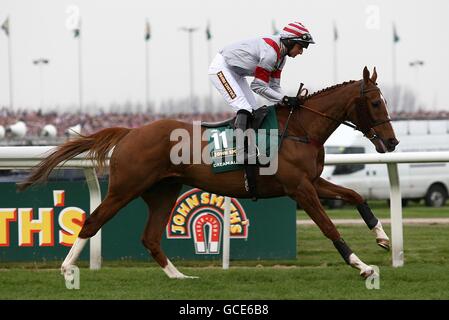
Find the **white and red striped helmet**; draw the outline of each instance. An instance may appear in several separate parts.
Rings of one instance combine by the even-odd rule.
[[[315,43],[309,31],[302,23],[298,22],[292,22],[285,26],[281,32],[280,31],[280,36],[282,40],[289,40],[291,41],[300,43],[304,48],[307,48],[309,44],[313,44]]]

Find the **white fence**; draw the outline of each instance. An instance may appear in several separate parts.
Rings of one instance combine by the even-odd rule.
[[[404,262],[403,245],[403,235],[402,212],[401,195],[398,172],[398,163],[418,163],[449,162],[449,152],[411,152],[409,153],[369,154],[332,154],[326,155],[325,163],[329,165],[340,164],[386,164],[389,172],[391,207],[390,206],[391,222],[392,263],[394,267],[403,266]],[[7,169],[28,169],[33,167],[46,157],[53,147],[47,146],[43,147],[0,147],[0,168]],[[84,159],[82,155],[63,164],[62,167],[67,168],[83,168],[90,192],[90,213],[92,213],[101,201],[101,192],[93,163]],[[101,266],[101,230],[90,241],[90,269],[99,269]],[[225,223],[223,242],[225,247],[223,251],[223,265],[225,269],[229,266],[229,224]]]

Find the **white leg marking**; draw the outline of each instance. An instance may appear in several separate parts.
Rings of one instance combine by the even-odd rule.
[[[380,221],[378,221],[377,225],[371,230],[375,233],[376,239],[377,244],[384,249],[388,251],[390,250],[390,240],[388,236],[383,229],[382,225]]]
[[[164,267],[163,270],[167,275],[170,278],[176,279],[199,278],[197,277],[191,276],[187,276],[180,272],[171,262],[167,257],[167,266]]]
[[[375,234],[376,235],[376,239],[382,239],[389,240],[389,238],[388,236],[383,229],[382,225],[380,221],[380,219],[377,224],[372,230]]]
[[[88,239],[77,238],[61,266],[61,274],[65,275],[65,272],[68,267],[75,264],[84,247],[88,240]]]
[[[352,253],[349,258],[350,260],[350,265],[355,268],[360,270],[360,275],[365,278],[372,274],[374,271],[375,270],[371,267],[362,262],[354,253]]]

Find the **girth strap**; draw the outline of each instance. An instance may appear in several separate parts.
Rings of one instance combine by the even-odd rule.
[[[245,187],[247,191],[249,191],[251,198],[253,201],[257,201],[257,190],[256,179],[257,171],[258,167],[254,165],[246,165],[244,166],[245,172]]]

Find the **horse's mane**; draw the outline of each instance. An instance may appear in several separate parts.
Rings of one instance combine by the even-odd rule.
[[[355,80],[352,80],[348,81],[325,88],[315,92],[307,96],[305,100],[315,97],[324,93],[326,93],[331,90],[354,83],[354,82],[358,82]]]

